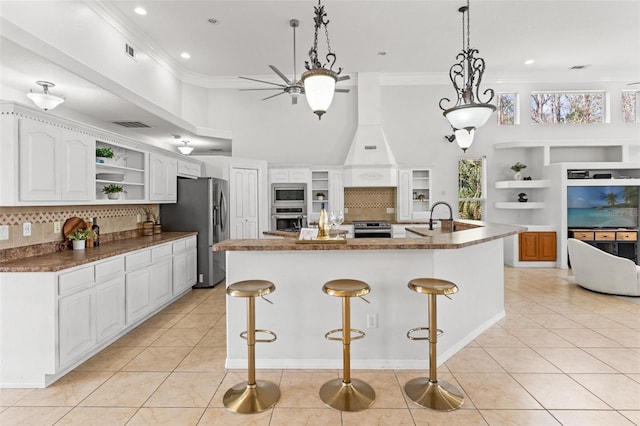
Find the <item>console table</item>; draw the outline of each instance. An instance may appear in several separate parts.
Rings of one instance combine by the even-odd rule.
[[[592,229],[587,228],[583,229],[569,229],[569,237],[584,241],[604,251],[617,256],[627,258],[632,260],[638,264],[638,252],[637,248],[638,234],[638,229]]]

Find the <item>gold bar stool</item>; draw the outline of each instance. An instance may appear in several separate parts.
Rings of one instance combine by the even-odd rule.
[[[422,377],[413,379],[405,384],[405,392],[410,399],[421,406],[441,411],[452,411],[462,406],[464,399],[460,391],[454,386],[443,381],[437,381],[437,337],[443,333],[437,327],[436,295],[443,295],[448,296],[457,292],[459,288],[453,283],[445,280],[432,278],[416,278],[407,283],[409,288],[418,293],[427,294],[429,299],[429,326],[413,328],[407,332],[407,337],[411,340],[429,340],[429,378]],[[428,330],[428,337],[413,337],[412,332]]]
[[[255,297],[261,297],[268,302],[273,303],[262,297],[275,291],[275,286],[272,282],[264,280],[247,280],[231,284],[227,289],[227,295],[234,297],[247,297],[247,330],[241,333],[240,337],[247,341],[248,351],[248,380],[237,384],[228,390],[223,397],[223,403],[227,409],[236,413],[247,414],[262,412],[276,404],[280,397],[280,388],[272,382],[255,379],[255,342],[273,342],[278,338],[272,331],[255,328]],[[256,339],[256,333],[265,333],[273,336],[267,339]]]
[[[368,284],[362,281],[349,279],[336,279],[323,284],[323,290],[326,294],[342,298],[342,328],[329,331],[325,335],[325,339],[343,341],[343,378],[330,380],[322,386],[319,393],[322,401],[328,406],[341,411],[355,412],[364,410],[371,406],[375,400],[375,392],[371,386],[361,380],[351,378],[350,359],[350,341],[363,338],[365,334],[362,330],[351,329],[350,320],[350,298],[359,297],[369,303],[363,296],[371,292]],[[341,333],[342,337],[332,337],[337,333]],[[352,337],[351,332],[356,333],[356,336]]]

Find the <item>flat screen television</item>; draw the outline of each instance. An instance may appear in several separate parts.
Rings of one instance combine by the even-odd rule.
[[[639,199],[640,187],[636,186],[567,186],[567,222],[569,228],[638,228]]]

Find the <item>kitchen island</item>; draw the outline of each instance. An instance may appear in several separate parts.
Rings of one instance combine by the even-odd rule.
[[[410,279],[418,277],[434,277],[453,281],[460,289],[450,300],[444,297],[438,299],[438,324],[446,333],[439,338],[438,363],[444,362],[504,316],[503,238],[523,232],[526,228],[475,221],[455,221],[453,228],[454,232],[430,231],[425,227],[411,230],[417,238],[376,238],[348,239],[346,244],[297,244],[294,238],[271,239],[229,240],[214,245],[213,250],[226,251],[227,284],[248,279],[267,279],[275,284],[277,290],[268,297],[274,304],[256,302],[256,328],[273,330],[278,336],[277,342],[257,346],[256,368],[340,368],[342,364],[341,347],[324,339],[324,333],[341,325],[341,304],[339,299],[324,294],[321,289],[325,282],[333,279],[348,278],[363,280],[371,286],[371,292],[366,298],[370,303],[355,299],[351,303],[352,327],[366,332],[367,336],[351,345],[352,367],[371,369],[422,369],[427,367],[427,343],[407,340],[406,333],[411,328],[428,325],[427,297],[410,291],[406,286]],[[237,336],[246,328],[246,302],[241,298],[227,297],[227,368],[246,368],[246,342]]]

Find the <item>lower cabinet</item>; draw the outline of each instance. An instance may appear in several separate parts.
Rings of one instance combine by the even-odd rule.
[[[177,296],[196,284],[197,274],[197,253],[196,238],[194,237],[189,239],[173,243],[173,295]]]
[[[519,261],[556,261],[556,232],[524,232],[519,234]]]
[[[125,325],[125,281],[123,276],[120,276],[96,285],[96,314],[97,342],[101,342],[121,331]]]
[[[94,346],[96,342],[96,318],[95,314],[96,302],[96,294],[95,289],[93,286],[68,296],[61,297],[59,300],[59,350],[60,364],[65,365]]]
[[[143,269],[126,273],[126,293],[125,297],[126,303],[126,323],[130,324],[141,318],[152,309],[151,294],[151,287],[152,279],[150,266]]]

